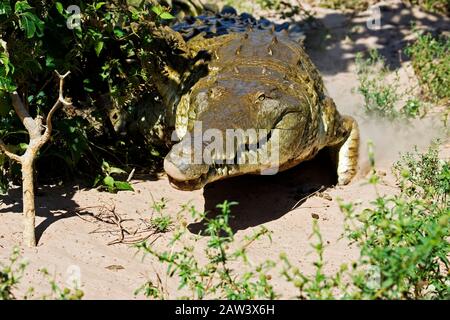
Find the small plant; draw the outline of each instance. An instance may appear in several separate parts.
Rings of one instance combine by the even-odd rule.
[[[153,218],[151,221],[151,227],[158,233],[165,233],[169,231],[171,226],[173,225],[173,222],[170,216],[161,216],[159,217]]]
[[[156,5],[151,7],[151,10],[157,15],[158,19],[165,20],[171,20],[175,18],[166,8],[160,5]]]
[[[48,281],[51,287],[51,293],[42,297],[42,299],[63,300],[80,300],[84,297],[84,292],[80,289],[75,286],[75,288],[71,288],[65,287],[61,288],[56,282],[54,278],[50,274],[46,268],[39,270]]]
[[[9,263],[5,265],[0,264],[0,300],[14,300],[18,298],[13,291],[16,290],[21,280],[28,265],[28,263],[23,261],[19,262],[21,258],[20,249],[15,247],[9,259]],[[69,300],[79,300],[84,296],[84,292],[77,288],[73,289],[67,288],[60,288],[57,284],[55,280],[51,277],[46,269],[42,269],[40,270],[49,282],[51,286],[51,294],[42,296],[40,299]],[[20,299],[28,299],[34,295],[34,290],[31,286],[27,291],[27,293]]]
[[[343,10],[345,9],[350,10],[363,11],[365,10],[372,4],[377,1],[363,0],[319,0],[318,5],[322,7],[327,8],[338,10]]]
[[[15,247],[10,257],[7,265],[0,265],[0,300],[12,300],[16,298],[13,291],[19,283],[24,273],[28,263],[22,262],[18,262],[20,258],[20,253],[19,248]]]
[[[393,74],[386,65],[384,60],[376,50],[371,50],[368,58],[364,59],[362,54],[358,54],[355,61],[357,68],[359,83],[358,91],[364,98],[364,111],[369,115],[374,115],[390,119],[402,118],[413,118],[424,114],[424,106],[421,101],[412,95],[409,90],[401,92],[400,88],[398,75]],[[392,75],[395,75],[394,79],[390,81],[388,77]],[[404,105],[401,105],[402,100],[405,100]]]
[[[302,299],[335,299],[336,292],[336,288],[343,286],[342,278],[342,273],[348,269],[344,264],[340,271],[333,276],[328,276],[322,271],[325,263],[323,255],[325,248],[321,233],[317,221],[314,221],[313,226],[313,233],[310,237],[314,236],[318,239],[317,243],[311,245],[319,258],[314,263],[315,273],[312,275],[306,275],[302,272],[290,262],[286,254],[281,254],[280,259],[283,264],[282,275],[287,281],[291,283],[299,290],[299,294],[297,298]]]
[[[167,277],[177,276],[179,280],[179,290],[186,289],[190,292],[189,296],[181,297],[188,299],[254,299],[259,298],[274,299],[276,296],[270,283],[271,276],[266,273],[274,267],[274,263],[269,260],[255,266],[249,260],[246,253],[248,247],[255,241],[269,234],[268,229],[262,228],[249,237],[235,250],[231,250],[230,246],[234,243],[234,234],[229,225],[230,207],[237,203],[226,201],[217,206],[221,213],[214,218],[210,219],[204,214],[197,212],[193,206],[183,206],[182,212],[189,211],[193,218],[202,220],[206,222],[205,236],[209,237],[204,253],[207,262],[202,264],[203,259],[199,259],[195,253],[196,244],[201,238],[187,236],[187,229],[185,225],[176,231],[173,239],[170,244],[171,248],[163,252],[157,252],[147,243],[138,244],[138,248],[147,254],[153,255],[161,262],[167,265]],[[143,285],[137,292],[144,292],[148,297],[163,298],[169,294],[161,284],[159,275],[157,285],[150,281]],[[237,272],[229,264],[239,261],[241,266],[249,268],[245,273]]]
[[[373,208],[368,208],[356,213],[353,204],[341,205],[341,209],[347,216],[347,233],[349,238],[357,243],[361,250],[361,258],[359,262],[359,272],[353,274],[353,283],[358,289],[352,296],[357,298],[370,299],[448,299],[450,292],[449,255],[450,251],[449,236],[450,203],[447,198],[450,181],[449,168],[450,162],[439,160],[436,146],[432,146],[426,154],[406,154],[394,167],[394,171],[399,179],[401,193],[394,196],[378,196],[373,203]],[[369,287],[361,270],[369,267],[376,268],[379,280],[378,285]],[[375,187],[378,181],[373,181]]]
[[[172,225],[173,227],[173,222],[172,218],[168,215],[166,215],[162,212],[167,208],[167,201],[164,197],[160,201],[156,202],[153,203],[152,208],[153,209],[152,216],[150,223],[151,227],[153,228],[156,233],[165,233],[171,230]],[[153,216],[155,212],[159,215],[157,217],[153,217]]]
[[[450,3],[446,0],[407,0],[407,2],[409,2],[414,5],[418,5],[424,9],[431,12],[449,13],[450,9]]]
[[[270,9],[277,10],[279,9],[281,4],[281,0],[256,0],[256,3],[260,5],[262,9]]]
[[[94,187],[99,186],[100,189],[106,190],[111,193],[115,193],[119,191],[135,191],[131,185],[128,181],[124,181],[116,180],[112,175],[122,175],[127,173],[119,168],[111,166],[107,161],[103,161],[102,166],[102,174],[97,176],[94,182]]]
[[[341,209],[346,215],[345,237],[358,245],[360,249],[360,258],[350,265],[344,264],[334,275],[326,275],[322,270],[324,264],[323,255],[324,246],[318,226],[314,223],[313,234],[320,240],[313,247],[319,258],[314,263],[316,272],[312,275],[306,275],[290,263],[285,254],[280,257],[284,264],[282,275],[300,291],[299,298],[306,299],[448,299],[450,295],[450,278],[448,258],[450,253],[449,235],[450,204],[447,198],[450,184],[449,162],[439,160],[436,146],[432,146],[426,154],[407,154],[393,167],[400,181],[401,193],[392,197],[379,195],[372,203],[372,207],[358,211],[354,203],[340,203]],[[369,182],[376,187],[380,180],[376,173],[373,155],[369,155],[373,168]]]
[[[450,39],[443,37],[440,38],[434,37],[430,34],[420,34],[416,41],[407,47],[406,52],[411,58],[414,69],[425,94],[428,98],[434,101],[444,100],[449,101],[450,99]]]

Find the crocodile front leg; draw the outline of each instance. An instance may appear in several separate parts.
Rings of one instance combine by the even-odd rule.
[[[334,154],[337,169],[338,183],[340,185],[347,185],[356,174],[358,166],[360,136],[357,122],[351,116],[342,116],[342,126],[346,133],[347,131],[346,139],[340,144],[331,148],[332,155]]]

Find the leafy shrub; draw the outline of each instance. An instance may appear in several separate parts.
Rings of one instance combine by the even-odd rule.
[[[79,284],[75,284],[75,288],[61,287],[57,284],[54,278],[50,276],[48,270],[44,268],[40,270],[40,271],[50,284],[50,290],[51,288],[50,294],[44,295],[41,299],[62,300],[80,300],[84,297],[84,292],[76,286]]]
[[[386,65],[384,60],[376,50],[372,50],[367,58],[363,58],[362,54],[358,54],[355,62],[357,67],[357,71],[359,83],[358,91],[364,98],[364,111],[369,115],[374,115],[390,119],[393,119],[401,117],[406,118],[412,118],[420,116],[424,114],[424,105],[418,98],[411,94],[411,89],[401,91],[398,76],[391,71]],[[394,80],[388,80],[391,75],[395,75]],[[403,106],[401,106],[402,99],[405,101]]]
[[[13,291],[19,283],[25,271],[27,264],[24,262],[18,262],[20,255],[19,249],[15,248],[9,259],[9,263],[6,265],[0,265],[0,300],[10,300],[15,299],[15,294],[14,296]]]
[[[267,229],[262,228],[249,237],[233,251],[230,247],[234,242],[234,234],[229,225],[230,207],[237,203],[226,201],[218,206],[221,212],[215,218],[211,219],[198,212],[191,206],[183,206],[182,212],[189,211],[194,219],[206,221],[206,227],[204,233],[209,239],[203,255],[208,262],[204,263],[194,254],[195,243],[199,241],[199,237],[187,237],[188,230],[185,225],[176,231],[168,250],[163,252],[158,252],[145,242],[137,247],[145,253],[156,257],[161,262],[167,265],[167,277],[179,277],[179,290],[186,289],[190,292],[189,296],[181,297],[188,299],[209,299],[214,298],[235,300],[263,298],[272,299],[276,297],[270,282],[270,276],[266,273],[275,265],[270,261],[266,261],[256,266],[252,265],[246,254],[247,247],[260,238],[269,234]],[[146,296],[156,298],[164,298],[168,295],[167,288],[163,287],[161,283],[155,284],[149,281],[136,292],[143,292]],[[233,262],[239,262],[241,267],[245,266],[248,270],[243,274],[238,273],[229,265]],[[182,248],[177,250],[178,246]]]
[[[363,0],[320,0],[318,3],[319,6],[326,8],[344,10],[342,9],[356,10],[361,11],[366,10],[369,6],[371,4],[377,1]]]
[[[97,176],[94,183],[94,187],[98,186],[102,190],[106,190],[111,193],[114,193],[118,191],[135,191],[131,185],[128,181],[122,181],[118,180],[113,176],[126,174],[126,172],[119,168],[111,166],[107,161],[103,161],[102,168],[102,174]]]
[[[327,275],[322,271],[325,264],[324,256],[325,247],[320,230],[316,220],[313,223],[313,236],[317,238],[317,243],[311,245],[317,255],[317,259],[313,263],[315,271],[313,275],[307,275],[301,271],[289,261],[288,257],[284,252],[279,256],[283,266],[281,274],[287,281],[294,285],[295,288],[299,290],[298,299],[311,299],[315,300],[334,299],[336,298],[336,289],[341,288],[344,284],[342,280],[342,273],[348,269],[344,264],[336,275],[330,276]]]
[[[353,277],[353,283],[358,289],[352,296],[367,299],[379,298],[388,299],[447,299],[450,293],[449,255],[450,251],[449,236],[450,202],[447,198],[450,177],[448,173],[450,162],[439,160],[436,147],[432,147],[426,154],[407,154],[394,167],[394,172],[398,175],[401,190],[400,194],[393,196],[379,196],[373,202],[374,207],[356,213],[353,204],[341,205],[343,211],[352,222],[358,220],[360,224],[351,223],[347,228],[349,238],[357,242],[361,250],[360,268],[371,266],[376,268],[379,278],[379,286],[369,287],[359,271]]]
[[[448,0],[408,0],[408,2],[414,5],[418,5],[428,11],[432,12],[449,13],[450,11],[450,4]]]
[[[14,293],[22,278],[28,265],[28,263],[24,261],[18,262],[21,258],[20,249],[15,247],[9,259],[9,263],[5,265],[0,264],[0,300],[13,300],[18,299]],[[40,271],[49,282],[51,291],[50,294],[44,295],[38,299],[68,300],[80,300],[84,296],[84,292],[77,288],[73,289],[64,287],[62,289],[51,276],[46,269],[41,269]],[[25,296],[21,297],[24,299],[28,299],[34,295],[34,288],[30,287],[27,291]]]
[[[436,101],[441,99],[450,100],[450,39],[444,37],[438,38],[434,37],[430,34],[423,34],[418,36],[418,39],[413,43],[407,47],[406,52],[411,58],[415,72],[423,88],[426,95],[432,100]]]
[[[69,30],[66,22],[73,18],[61,2],[23,1],[0,0],[0,7],[0,126],[0,136],[9,147],[13,148],[27,142],[26,136],[20,133],[22,128],[11,107],[9,93],[16,90],[22,95],[33,117],[48,112],[49,104],[55,100],[57,91],[53,86],[53,70],[64,72],[69,70],[73,73],[66,82],[67,93],[72,99],[74,108],[66,108],[55,119],[55,134],[50,145],[41,153],[37,165],[39,169],[42,159],[47,167],[64,168],[45,172],[59,177],[83,172],[90,176],[99,171],[103,159],[115,164],[120,163],[129,164],[130,159],[150,169],[161,158],[152,156],[158,148],[145,134],[134,127],[130,131],[128,125],[140,116],[137,112],[144,107],[153,108],[152,102],[157,95],[147,67],[152,45],[151,29],[157,24],[172,17],[163,7],[153,5],[149,2],[123,1],[102,2],[90,0],[77,0],[70,3],[80,7],[82,14],[80,25]],[[0,160],[2,189],[8,185],[4,181],[14,173],[12,166]]]
[[[156,233],[165,233],[171,230],[172,227],[174,223],[172,219],[169,215],[165,214],[164,211],[167,207],[167,201],[164,197],[161,200],[153,203],[152,208],[153,209],[152,216],[150,221],[150,225]],[[159,216],[155,217],[154,216],[155,212]]]

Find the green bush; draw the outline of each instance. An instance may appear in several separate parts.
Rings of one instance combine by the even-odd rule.
[[[15,248],[9,259],[9,263],[5,265],[0,264],[0,300],[11,300],[16,298],[13,292],[16,288],[20,281],[26,269],[27,263],[23,262],[18,262],[20,255],[19,249]]]
[[[150,225],[153,229],[155,233],[165,233],[171,230],[173,226],[174,222],[170,216],[164,213],[164,210],[167,209],[167,201],[164,197],[160,200],[153,203],[152,207],[153,211],[152,212],[152,216],[150,220]],[[157,216],[155,218],[154,215],[156,212]]]
[[[161,22],[172,17],[163,7],[153,5],[149,2],[123,1],[104,2],[89,0],[75,0],[69,4],[79,6],[83,14],[80,25],[70,29],[66,24],[73,17],[61,2],[23,1],[0,0],[0,136],[11,149],[28,142],[22,126],[11,107],[9,93],[17,89],[30,109],[31,116],[46,114],[56,99],[58,92],[54,74],[55,70],[62,72],[72,71],[65,85],[68,96],[72,98],[74,107],[66,108],[56,115],[54,133],[50,144],[41,152],[37,164],[38,169],[42,166],[56,168],[44,172],[52,178],[71,177],[75,174],[83,173],[91,177],[99,172],[104,159],[116,166],[125,167],[138,164],[142,167],[153,168],[160,159],[158,148],[141,129],[127,126],[141,116],[142,109],[153,108],[156,102],[151,103],[157,95],[148,68],[153,45],[152,30]],[[0,158],[0,191],[7,187],[6,179],[10,181],[15,172],[12,164]],[[47,178],[42,173],[39,178]]]
[[[363,270],[353,273],[353,283],[357,290],[350,296],[365,299],[448,299],[450,295],[450,278],[448,257],[450,252],[449,236],[450,202],[449,195],[450,176],[449,172],[450,162],[439,160],[436,146],[432,146],[426,154],[408,153],[392,169],[399,179],[400,193],[394,196],[378,196],[372,203],[373,207],[358,212],[352,204],[342,204],[341,208],[348,218],[347,233],[349,238],[359,244],[362,256],[358,264],[360,270],[369,267],[375,268],[379,281],[377,286],[369,286]]]
[[[338,10],[348,9],[351,10],[363,11],[367,9],[370,5],[370,4],[375,2],[377,1],[363,0],[320,0],[319,2],[318,0],[318,5],[322,7],[327,8]]]
[[[413,43],[407,47],[406,52],[411,58],[414,69],[417,76],[426,96],[434,101],[443,100],[450,101],[450,39],[445,37],[437,38],[429,34],[423,34],[418,36],[418,39]]]
[[[322,7],[338,10],[348,9],[349,10],[363,11],[367,9],[371,5],[377,4],[381,0],[316,0],[318,1],[312,0],[310,1]],[[450,10],[450,4],[448,0],[405,0],[404,2],[420,7],[427,11],[439,13],[448,13]]]
[[[418,5],[424,9],[431,12],[448,13],[450,12],[450,2],[447,0],[408,0],[408,2],[414,5]]]
[[[28,263],[24,261],[19,261],[21,258],[20,250],[16,247],[10,257],[8,264],[4,265],[0,264],[0,300],[13,300],[18,299],[15,293],[28,265]],[[56,282],[54,278],[50,276],[50,275],[46,269],[39,270],[50,284],[50,293],[42,296],[38,299],[67,300],[80,300],[84,296],[84,292],[78,288],[73,289],[65,287],[61,288]],[[26,292],[26,294],[20,299],[26,299],[33,298],[34,292],[34,288],[30,287]]]
[[[376,50],[371,50],[368,57],[364,58],[362,54],[357,54],[355,62],[356,64],[359,83],[357,90],[364,98],[364,110],[366,114],[390,119],[403,118],[413,118],[425,115],[425,104],[411,93],[411,89],[401,90],[400,87],[398,75],[392,72],[386,65],[385,61]],[[392,80],[388,78],[394,76]],[[405,101],[403,105],[401,101]]]
[[[178,290],[185,289],[190,294],[179,298],[190,299],[217,299],[242,300],[262,298],[272,299],[276,297],[270,282],[271,277],[266,273],[274,267],[273,262],[269,260],[254,266],[247,257],[247,248],[255,241],[264,236],[269,236],[268,229],[262,228],[246,239],[233,250],[231,246],[235,243],[234,234],[229,225],[230,213],[230,207],[237,203],[226,201],[218,207],[221,213],[212,219],[207,218],[205,214],[198,213],[193,206],[184,205],[181,213],[190,212],[195,221],[204,221],[206,226],[203,235],[209,237],[207,244],[202,256],[204,259],[198,258],[194,251],[200,238],[188,235],[189,231],[183,226],[176,231],[168,249],[162,252],[155,251],[150,244],[144,242],[137,247],[142,251],[155,257],[161,262],[167,265],[167,277],[176,277],[180,280]],[[168,291],[160,282],[149,281],[136,291],[143,292],[147,297],[162,298],[173,297],[173,293]],[[239,272],[229,265],[234,262],[239,262]],[[247,269],[243,274],[243,268]],[[158,279],[162,278],[158,274]]]

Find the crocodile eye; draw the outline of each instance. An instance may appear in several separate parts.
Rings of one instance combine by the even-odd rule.
[[[221,97],[225,92],[225,89],[222,87],[216,87],[208,90],[208,93],[211,98],[214,99]]]
[[[259,93],[257,97],[257,98],[259,101],[263,101],[267,98],[266,97],[264,93]]]

